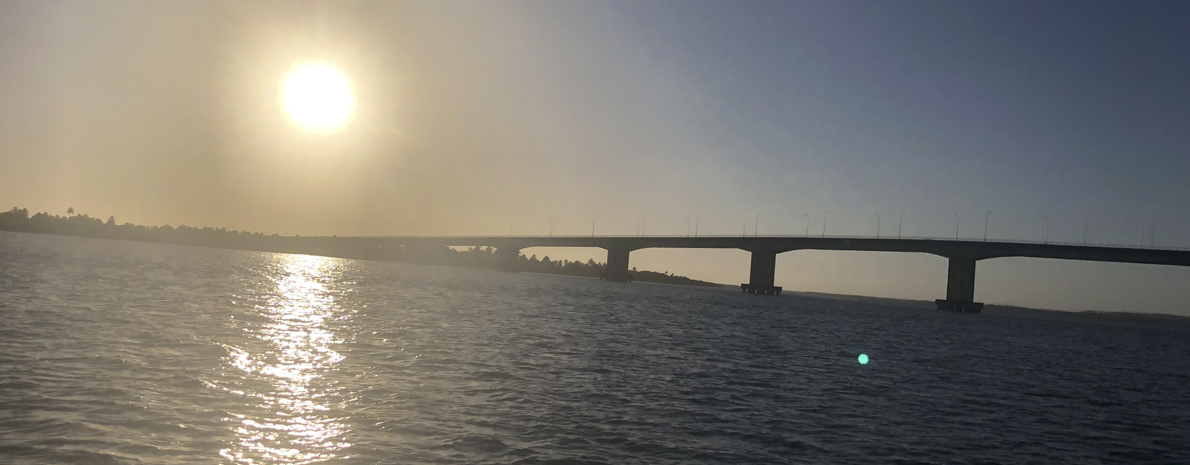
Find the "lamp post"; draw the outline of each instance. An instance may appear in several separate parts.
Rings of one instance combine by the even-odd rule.
[[[638,237],[641,236],[641,219],[640,217],[636,217],[637,221],[638,221],[636,231]]]
[[[742,223],[742,237],[747,235],[746,234],[746,217],[743,215],[740,216]]]
[[[592,219],[592,229],[591,236],[594,237],[595,235],[595,227],[598,216],[594,216]]]
[[[1082,244],[1086,246],[1087,240],[1087,218],[1088,214],[1081,215],[1082,223]]]
[[[694,236],[698,238],[698,234],[699,222],[701,214],[696,215],[694,230]]]
[[[549,220],[549,236],[552,237],[552,233],[553,227],[554,217],[550,217]]]
[[[808,237],[809,233],[810,223],[810,215],[806,214],[802,215],[805,216],[806,220],[806,225],[804,237]]]
[[[989,217],[991,212],[989,210],[985,215],[985,220],[984,237],[983,239],[985,243],[987,240],[988,220]]]
[[[754,236],[758,236],[759,230],[759,221],[761,214],[759,211],[756,216],[755,224],[754,229]]]
[[[1151,220],[1150,234],[1150,238],[1149,247],[1154,249],[1155,245],[1155,241],[1154,243],[1155,235],[1155,228],[1156,222],[1155,218]]]
[[[876,237],[879,238],[880,236],[880,218],[879,214],[875,214],[875,216],[877,220]]]
[[[959,226],[960,218],[958,214],[955,214],[956,220],[956,228],[955,241],[958,241],[959,235]]]
[[[1044,220],[1044,237],[1043,244],[1048,244],[1049,228],[1049,217],[1045,215]]]
[[[827,211],[824,215],[824,221],[822,237],[824,237],[825,239],[827,227],[827,222],[829,215],[830,212],[831,214],[831,211]]]
[[[901,211],[899,215],[898,226],[898,239],[902,238],[901,232],[902,234],[903,215],[906,211]]]

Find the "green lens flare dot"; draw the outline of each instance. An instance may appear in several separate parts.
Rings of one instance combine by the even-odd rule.
[[[869,362],[869,357],[865,354],[860,354],[858,357],[858,361],[861,365],[865,365]]]

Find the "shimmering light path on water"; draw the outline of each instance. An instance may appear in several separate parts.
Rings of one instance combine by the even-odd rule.
[[[274,286],[250,291],[233,298],[256,302],[254,306],[267,321],[262,324],[242,317],[235,325],[251,336],[241,347],[223,343],[229,354],[228,363],[240,372],[232,371],[209,385],[233,394],[256,399],[263,410],[259,412],[231,414],[241,423],[234,429],[238,440],[228,448],[219,451],[222,456],[235,462],[254,463],[254,459],[280,463],[303,463],[336,457],[337,453],[351,445],[342,440],[345,427],[335,408],[342,403],[343,387],[325,379],[345,357],[332,348],[343,342],[334,333],[327,320],[351,317],[351,313],[337,306],[335,295],[351,291],[334,288],[341,283],[342,261],[309,256],[275,255],[272,263],[267,264]],[[244,380],[254,381],[259,386],[245,386]]]
[[[727,290],[612,283],[585,279],[8,233],[0,233],[0,461],[4,463],[725,463],[997,462],[1002,463],[1190,463],[1190,360],[1190,332],[1184,329],[987,314],[969,315],[793,296],[758,298]],[[878,358],[880,363],[857,364],[860,353]]]

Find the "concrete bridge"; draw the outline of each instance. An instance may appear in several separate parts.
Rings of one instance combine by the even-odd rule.
[[[946,298],[935,300],[939,309],[958,312],[978,313],[984,305],[974,301],[976,261],[1004,257],[1026,257],[1089,261],[1190,266],[1190,250],[1181,250],[1064,244],[954,240],[845,237],[754,237],[588,236],[445,236],[419,237],[327,237],[301,238],[310,241],[333,241],[354,247],[390,247],[477,246],[492,247],[497,250],[499,268],[509,270],[517,260],[521,249],[532,247],[593,247],[607,250],[604,279],[615,281],[629,281],[629,254],[635,250],[650,248],[695,248],[740,249],[751,252],[750,281],[741,285],[743,292],[761,295],[779,295],[782,288],[774,285],[776,256],[781,253],[798,250],[832,250],[927,253],[945,257],[949,260]]]

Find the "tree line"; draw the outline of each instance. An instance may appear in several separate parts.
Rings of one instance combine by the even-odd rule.
[[[296,253],[354,259],[376,260],[478,268],[495,268],[497,261],[495,249],[488,247],[475,247],[459,249],[444,246],[430,247],[389,247],[360,244],[326,238],[303,238],[296,236],[265,235],[260,233],[209,227],[171,226],[147,226],[128,223],[118,224],[114,216],[109,216],[106,221],[86,214],[75,214],[73,208],[68,209],[66,217],[42,212],[31,215],[27,209],[15,207],[9,211],[0,213],[0,231],[7,231],[84,237],[283,253]],[[520,254],[511,271],[518,271],[588,277],[600,277],[605,264],[591,259],[586,261],[552,260],[547,256],[540,259],[535,255],[527,256]],[[719,286],[718,284],[696,280],[666,272],[639,271],[634,268],[630,273],[634,280],[675,284],[707,286]]]

